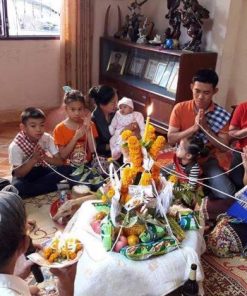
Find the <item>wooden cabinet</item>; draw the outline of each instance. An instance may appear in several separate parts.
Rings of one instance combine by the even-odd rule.
[[[174,105],[179,102],[191,99],[192,97],[190,86],[192,77],[196,71],[202,68],[210,68],[215,69],[217,57],[217,54],[212,52],[189,52],[178,50],[170,50],[160,49],[160,46],[142,45],[112,38],[113,37],[102,37],[100,41],[100,84],[109,84],[117,89],[120,97],[125,96],[132,98],[134,102],[136,110],[146,114],[146,108],[152,101],[153,105],[153,111],[151,115],[151,121],[161,131],[166,131],[168,125],[170,114]]]

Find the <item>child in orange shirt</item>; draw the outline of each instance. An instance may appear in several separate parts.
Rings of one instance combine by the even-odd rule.
[[[63,121],[56,126],[54,130],[54,140],[56,145],[58,145],[59,151],[61,156],[67,163],[72,164],[78,166],[85,163],[89,162],[91,159],[93,151],[94,153],[93,144],[93,140],[91,134],[91,129],[94,138],[96,138],[98,135],[96,128],[93,122],[91,122],[91,118],[87,111],[84,98],[81,92],[77,90],[70,89],[65,92],[64,100],[65,108],[68,117]]]

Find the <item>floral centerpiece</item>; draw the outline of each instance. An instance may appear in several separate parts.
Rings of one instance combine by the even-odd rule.
[[[94,230],[100,234],[106,250],[119,252],[128,258],[134,260],[142,260],[154,256],[165,254],[179,247],[180,242],[185,238],[184,231],[179,224],[177,219],[182,219],[182,215],[178,216],[172,214],[168,214],[173,198],[173,184],[165,179],[160,173],[160,166],[157,160],[158,154],[165,147],[166,139],[162,136],[157,136],[154,128],[151,124],[147,124],[143,138],[140,140],[129,130],[123,131],[121,135],[122,139],[125,158],[128,162],[120,171],[120,176],[115,170],[113,166],[110,166],[110,182],[99,189],[98,193],[100,196],[104,205],[104,211],[97,214],[91,224]],[[192,221],[192,210],[181,214],[185,217]],[[196,229],[199,225],[195,222],[190,224]],[[109,209],[105,212],[106,205]]]

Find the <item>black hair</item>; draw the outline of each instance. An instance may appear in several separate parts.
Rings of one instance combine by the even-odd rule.
[[[45,119],[46,117],[44,113],[41,109],[33,107],[29,107],[25,109],[21,114],[21,123],[25,124],[28,120],[29,119],[31,118],[36,119]]]
[[[117,52],[116,54],[115,52],[115,57],[120,59],[122,55],[122,54]]]
[[[202,139],[196,136],[192,136],[192,137],[187,138],[187,152],[192,155],[192,160],[196,160],[199,156],[205,157],[208,155],[209,151],[207,147],[206,148]]]
[[[214,70],[210,69],[201,69],[195,73],[192,79],[193,84],[196,81],[204,83],[212,84],[214,88],[217,86],[218,82],[218,76],[216,72]]]
[[[17,250],[21,242],[24,238],[26,234],[26,214],[24,205],[21,198],[17,194],[13,192],[2,190],[0,193],[0,254],[0,266],[3,267],[5,266]]]
[[[106,105],[111,102],[114,97],[116,93],[116,91],[111,86],[103,85],[99,85],[101,86],[93,87],[89,90],[89,96],[94,99],[97,106],[102,105]]]
[[[73,89],[65,93],[64,98],[64,104],[67,105],[71,103],[71,102],[75,102],[77,101],[81,102],[85,107],[85,99],[82,93],[78,90],[75,90]]]

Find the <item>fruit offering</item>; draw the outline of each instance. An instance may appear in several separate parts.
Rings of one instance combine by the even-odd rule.
[[[43,248],[42,253],[43,257],[49,261],[49,263],[60,262],[64,261],[65,260],[73,260],[77,257],[77,253],[83,249],[83,245],[82,244],[78,239],[69,237],[65,238],[59,237],[55,237],[48,245]]]

